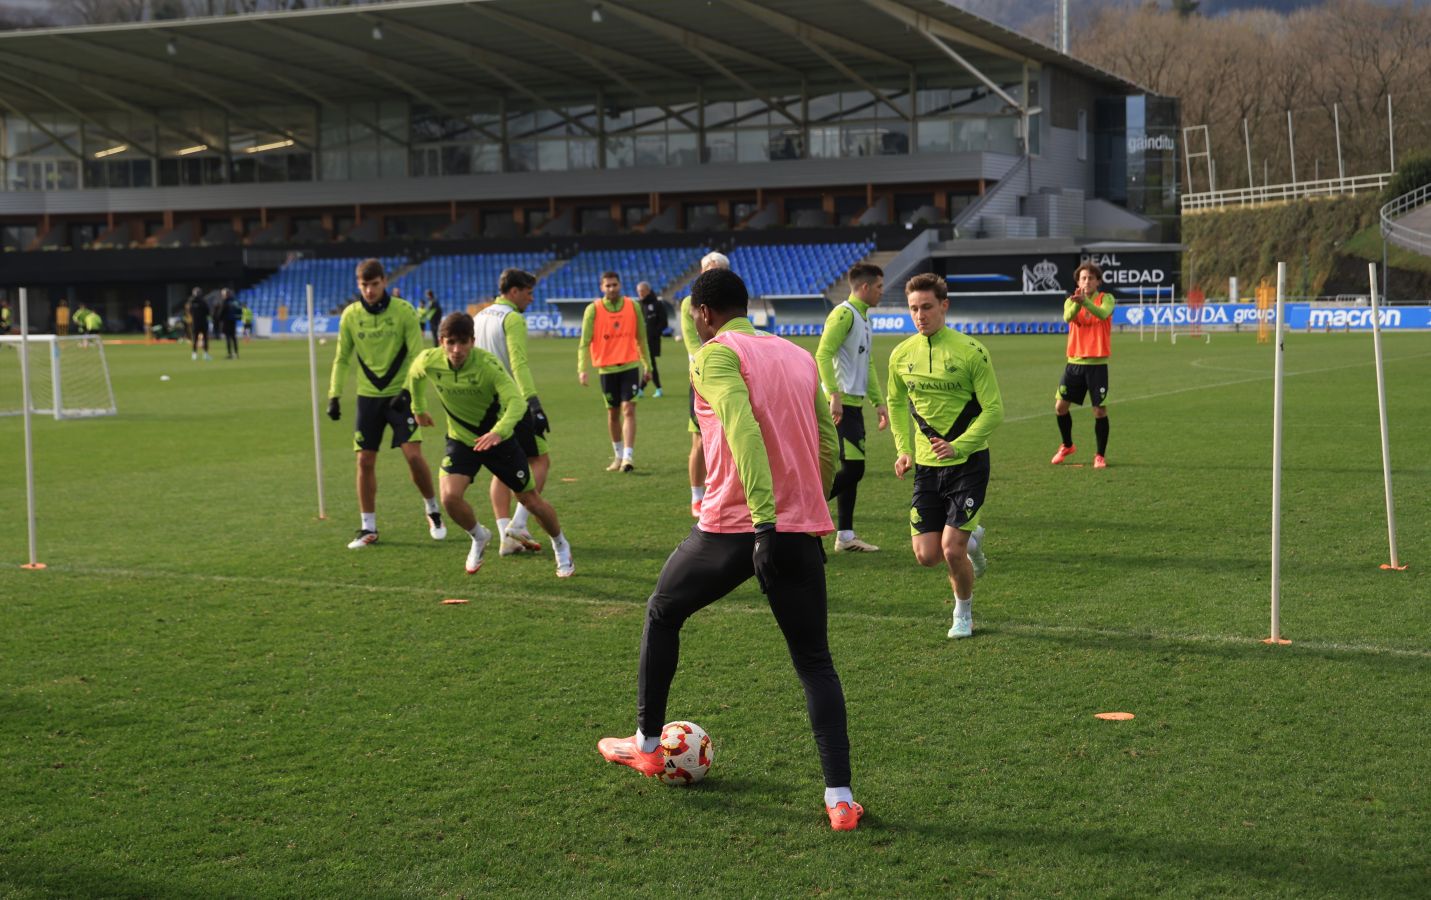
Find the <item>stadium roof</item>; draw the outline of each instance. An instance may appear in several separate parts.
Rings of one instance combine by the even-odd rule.
[[[940,0],[413,0],[379,5],[91,27],[24,30],[0,34],[0,110],[34,112],[179,109],[211,105],[233,110],[259,105],[305,103],[333,104],[396,95],[440,109],[463,102],[504,97],[523,107],[548,108],[591,103],[597,87],[607,102],[640,106],[692,99],[698,85],[708,98],[726,99],[813,90],[847,90],[908,82],[909,76],[956,73],[974,83],[986,72],[998,81],[1027,62],[1062,67],[1119,92],[1143,92],[1143,88]]]

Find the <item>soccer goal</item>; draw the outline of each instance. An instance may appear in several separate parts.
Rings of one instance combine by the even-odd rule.
[[[57,419],[115,415],[117,410],[102,340],[97,337],[75,336],[30,335],[28,348],[31,413],[52,416]],[[21,371],[21,337],[3,334],[0,338],[0,416],[20,415],[24,412]]]

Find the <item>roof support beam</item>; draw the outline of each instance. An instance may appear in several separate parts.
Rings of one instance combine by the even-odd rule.
[[[90,115],[67,103],[48,91],[13,76],[0,69],[0,79],[12,82],[29,91],[43,97],[80,120],[92,126],[98,131],[114,139],[130,145],[150,156],[157,155],[153,149],[144,142],[96,120]]]
[[[862,57],[867,60],[901,70],[907,75],[915,70],[908,62],[887,55],[858,42],[810,24],[804,21],[770,9],[748,0],[722,0],[725,4],[739,10],[814,49],[813,44],[818,44],[843,54]]]
[[[605,0],[600,4],[602,9],[698,55],[709,56],[709,51],[740,62],[794,79],[800,78],[802,73],[795,69],[774,62],[762,56],[623,6],[609,0]]]
[[[927,36],[937,36],[1022,64],[1030,62],[1026,57],[988,40],[981,38],[948,23],[915,11],[893,0],[861,0],[867,5],[883,12]]]
[[[995,82],[966,60],[938,37],[927,32],[921,32],[929,41],[979,80],[994,93],[1010,105],[1022,112],[1026,111],[1023,103],[1015,99],[1005,91]]]
[[[82,153],[71,148],[65,140],[43,125],[22,109],[0,94],[0,105],[23,118],[39,131],[48,137],[61,149],[77,160],[83,161],[84,157]]]
[[[669,105],[659,102],[643,88],[623,76],[613,67],[617,64],[639,63],[639,67],[656,77],[671,78],[672,74],[631,56],[581,42],[562,32],[532,22],[521,17],[486,6],[469,4],[465,8],[474,13],[503,23],[571,54],[585,63],[598,74],[606,76],[651,105],[667,113],[668,117],[677,119],[692,131],[698,131],[698,124],[688,119]]]
[[[487,51],[467,43],[415,26],[373,15],[372,19],[381,20],[384,26],[442,49],[539,104],[542,108],[556,113],[569,124],[593,136],[598,136],[598,131],[568,114],[560,105],[550,101],[535,91],[528,88],[520,81],[510,76],[497,65],[486,60],[491,54]]]

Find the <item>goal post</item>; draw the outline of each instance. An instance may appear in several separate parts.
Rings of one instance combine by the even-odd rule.
[[[20,415],[25,412],[25,400],[21,390],[22,374],[29,379],[29,412],[61,419],[116,415],[117,409],[102,340],[80,336],[28,335],[28,354],[20,353],[22,336],[4,334],[0,339],[0,416]],[[21,365],[26,358],[28,362],[27,370],[21,373]]]

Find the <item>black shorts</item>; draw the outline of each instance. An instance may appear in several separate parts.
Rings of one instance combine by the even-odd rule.
[[[510,489],[519,494],[533,488],[532,476],[525,456],[515,439],[504,440],[492,449],[482,452],[474,451],[470,445],[448,437],[446,444],[446,454],[439,469],[444,473],[474,478],[480,469],[484,466]]]
[[[985,449],[973,454],[963,463],[951,466],[926,466],[916,464],[914,486],[910,518],[912,535],[940,532],[947,526],[973,531],[983,507],[990,476],[989,450]]]
[[[841,462],[850,461],[863,461],[865,457],[866,432],[862,406],[843,405],[841,420],[836,427],[839,443],[839,458]]]
[[[1085,398],[1091,393],[1093,406],[1100,407],[1105,405],[1109,388],[1108,364],[1076,364],[1068,363],[1059,385],[1057,397],[1075,405],[1082,405]]]
[[[640,386],[640,367],[599,375],[600,383],[607,408],[613,408],[627,402],[635,402]]]
[[[405,443],[421,441],[421,432],[410,410],[399,411],[393,408],[397,397],[376,397],[358,396],[357,401],[357,426],[354,435],[354,450],[380,450],[384,427],[392,428],[391,447],[395,448]]]
[[[543,436],[536,435],[530,410],[516,425],[512,439],[518,444],[525,456],[529,459],[547,454],[549,446]]]

